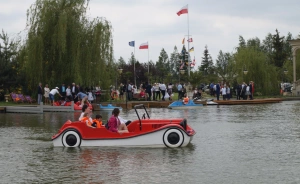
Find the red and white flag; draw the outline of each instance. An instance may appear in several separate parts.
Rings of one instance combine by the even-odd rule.
[[[183,69],[184,65],[184,61],[180,67],[180,69]]]
[[[182,14],[187,14],[188,12],[188,5],[187,5],[183,7],[182,7],[180,11],[177,12],[177,15],[180,16]]]
[[[190,64],[192,68],[193,67],[195,66],[195,61],[196,63],[195,58],[194,56],[194,59],[192,63]]]
[[[191,42],[193,42],[193,40],[194,39],[190,38],[186,41]]]
[[[140,49],[148,49],[148,42],[144,43],[142,43],[139,48]]]

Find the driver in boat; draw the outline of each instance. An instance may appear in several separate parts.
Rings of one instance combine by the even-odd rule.
[[[82,106],[82,112],[79,118],[79,121],[81,121],[84,115],[84,113],[92,114],[91,113],[91,112],[88,106],[88,104],[87,106],[86,104]],[[92,118],[88,119],[92,122],[93,122]]]
[[[118,108],[115,108],[112,113],[112,115],[109,120],[108,123],[108,130],[112,132],[124,133],[128,133],[128,130],[126,124],[121,123],[119,118],[118,118],[120,111]]]
[[[185,105],[188,104],[189,100],[188,96],[186,95],[188,94],[184,94],[183,104]]]

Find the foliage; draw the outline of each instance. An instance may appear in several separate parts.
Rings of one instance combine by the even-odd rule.
[[[233,56],[229,53],[224,53],[221,51],[220,50],[218,57],[216,61],[216,71],[217,73],[224,82],[233,82],[234,74],[235,74],[234,69]]]
[[[3,44],[3,46],[0,41],[0,66],[1,70],[0,75],[0,89],[4,90],[5,94],[11,92],[12,88],[17,86],[18,72],[18,64],[16,58],[18,56],[17,49],[17,45],[18,43],[11,41],[6,33],[2,30],[2,34],[0,34],[0,39],[2,40]]]
[[[284,65],[283,64],[287,57],[287,54],[284,49],[284,36],[280,37],[279,34],[278,30],[276,28],[276,34],[274,34],[272,38],[273,38],[273,48],[272,63],[276,66],[280,68]]]
[[[203,54],[201,65],[199,68],[199,70],[203,72],[207,75],[208,74],[213,74],[215,72],[214,69],[213,62],[211,57],[209,53],[207,45],[206,44]]]
[[[235,71],[237,71],[237,76],[236,80],[240,83],[245,82],[248,84],[249,81],[254,81],[255,85],[255,91],[260,91],[263,95],[268,94],[276,94],[279,92],[278,87],[278,83],[276,79],[277,78],[276,73],[276,67],[273,65],[269,65],[266,61],[267,57],[266,53],[263,52],[252,47],[248,47],[244,48],[240,48],[238,52],[234,55],[235,64],[236,68]],[[248,73],[246,74],[243,73],[243,68],[247,69]]]
[[[30,8],[27,13],[27,23],[29,28],[27,40],[24,47],[26,60],[21,61],[25,70],[29,90],[33,91],[39,82],[48,83],[51,87],[63,83],[69,84],[75,82],[83,86],[91,86],[100,85],[103,89],[107,88],[112,81],[110,75],[113,57],[112,27],[108,21],[104,18],[96,18],[89,21],[86,15],[86,11],[88,7],[88,1],[82,0],[75,0],[71,1],[65,0],[56,0],[50,1],[42,0],[38,0]]]
[[[10,91],[21,86],[25,92],[34,95],[38,83],[49,84],[50,88],[63,83],[69,84],[74,82],[83,86],[93,86],[100,85],[102,89],[109,89],[110,85],[130,82],[139,85],[144,82],[153,82],[178,83],[177,79],[190,83],[195,86],[203,82],[207,84],[221,80],[231,85],[237,83],[254,81],[256,92],[262,95],[275,95],[279,93],[278,84],[283,81],[288,82],[293,81],[293,69],[291,45],[287,42],[293,38],[290,32],[287,36],[280,36],[278,29],[274,34],[268,33],[263,41],[256,37],[246,40],[239,35],[239,42],[234,53],[228,53],[221,50],[214,64],[207,46],[205,46],[201,63],[198,69],[194,68],[189,77],[186,71],[183,75],[179,73],[179,69],[187,70],[190,63],[188,50],[183,46],[179,54],[176,45],[170,55],[162,48],[157,61],[139,62],[133,54],[126,62],[121,56],[116,62],[113,55],[112,25],[104,18],[89,19],[87,15],[89,0],[36,0],[36,3],[31,6],[27,13],[28,34],[24,43],[11,41],[3,30],[0,39],[4,42],[0,46],[0,88],[4,88]],[[297,54],[296,73],[300,73],[300,50]],[[123,72],[119,74],[117,68],[122,68]],[[248,71],[247,75],[243,74],[244,68]],[[289,71],[284,75],[284,70]]]

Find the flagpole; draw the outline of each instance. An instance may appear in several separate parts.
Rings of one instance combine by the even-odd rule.
[[[148,45],[148,85],[149,83],[149,76],[150,78],[149,73],[149,42]]]
[[[135,43],[134,45],[134,60],[135,58],[134,63],[134,81],[136,87],[136,76],[135,63],[136,58],[135,57]]]
[[[187,13],[187,17],[188,29],[188,76],[190,76],[190,52],[189,54],[190,46],[189,42],[190,44],[189,39],[189,13]]]

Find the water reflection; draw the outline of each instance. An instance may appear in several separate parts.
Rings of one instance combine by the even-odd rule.
[[[191,144],[184,148],[175,149],[163,148],[154,149],[144,148],[97,148],[93,147],[75,148],[53,148],[51,140],[51,136],[55,134],[67,119],[77,120],[81,112],[69,113],[19,114],[0,114],[1,147],[0,152],[0,173],[1,183],[288,183],[299,182],[297,178],[300,171],[299,145],[300,135],[300,121],[299,117],[300,103],[296,101],[273,104],[241,106],[208,106],[195,110],[150,109],[149,113],[152,118],[179,117],[187,118],[188,124],[192,126],[197,133]],[[133,120],[137,118],[134,110],[127,111],[123,110],[120,115],[126,119]],[[94,111],[93,116],[100,113],[104,120],[109,119],[111,111]]]

